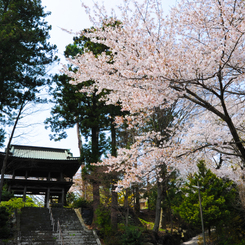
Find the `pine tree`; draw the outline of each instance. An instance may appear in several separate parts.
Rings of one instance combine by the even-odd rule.
[[[207,168],[203,160],[197,164],[198,168],[198,172],[190,175],[186,184],[181,190],[183,194],[182,198],[182,202],[179,207],[176,208],[176,210],[183,219],[189,223],[197,226],[201,227],[201,223],[198,192],[197,186],[199,181],[202,204],[204,227],[210,230],[212,225],[218,227],[228,222],[232,218],[234,210],[234,203],[237,196],[237,192],[233,182],[226,179],[219,178]]]
[[[40,87],[48,83],[48,79],[45,78],[47,66],[57,59],[54,55],[54,53],[56,46],[51,44],[47,41],[49,37],[49,31],[51,28],[44,19],[49,13],[45,13],[40,0],[31,1],[29,0],[0,0],[0,123],[3,124],[7,121],[15,109],[17,109],[22,102],[27,101],[36,101],[40,99],[37,95]],[[0,129],[0,143],[4,140],[3,133],[5,131]]]
[[[45,121],[51,128],[53,132],[52,139],[59,140],[67,136],[65,130],[72,127],[77,124],[79,129],[78,134],[84,136],[86,141],[80,146],[81,156],[81,160],[85,163],[85,167],[83,167],[83,177],[89,179],[93,186],[94,209],[96,210],[100,203],[99,192],[99,186],[101,182],[101,176],[102,172],[100,168],[91,165],[91,163],[95,163],[100,161],[103,154],[111,150],[112,155],[116,155],[116,132],[113,121],[116,115],[120,114],[120,106],[106,105],[105,95],[109,93],[109,91],[103,91],[98,94],[96,88],[90,93],[78,93],[83,87],[93,84],[93,81],[87,81],[77,85],[72,85],[69,83],[70,79],[67,75],[56,75],[54,81],[56,85],[54,89],[50,89],[53,96],[55,104],[51,111],[52,116]],[[96,44],[92,42],[87,38],[82,36],[78,37],[74,37],[74,42],[66,47],[65,54],[66,58],[74,58],[79,53],[91,51],[96,55],[100,55],[102,52],[106,52],[108,48],[104,45]],[[111,130],[111,145],[108,141],[104,132],[106,130]],[[68,67],[71,71],[76,72],[76,67]],[[88,32],[93,31],[93,27],[89,29],[85,29],[84,32]]]

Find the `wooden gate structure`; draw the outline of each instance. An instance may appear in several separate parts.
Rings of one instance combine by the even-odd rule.
[[[80,167],[79,158],[73,157],[69,150],[53,148],[17,145],[11,145],[10,153],[7,164],[5,175],[5,181],[8,185],[9,190],[14,192],[14,194],[22,197],[24,202],[26,199],[26,195],[45,195],[45,207],[48,207],[52,203],[58,203],[64,207],[66,200],[66,195],[73,183],[73,177]],[[3,161],[5,154],[4,152],[0,152],[0,168],[2,168]]]

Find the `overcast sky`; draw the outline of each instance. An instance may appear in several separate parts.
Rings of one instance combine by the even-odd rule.
[[[87,5],[92,6],[93,2],[92,0],[43,0],[42,1],[43,6],[46,6],[45,11],[51,12],[51,15],[46,18],[49,24],[53,26],[50,32],[50,42],[57,45],[58,49],[58,56],[63,64],[65,61],[63,54],[66,45],[72,42],[73,35],[62,29],[71,30],[74,32],[78,32],[83,29],[91,27],[91,24],[87,15],[81,6],[81,1],[82,1]],[[50,116],[49,112],[52,105],[42,105],[37,107],[37,113],[30,113],[30,115],[25,123],[19,125],[26,129],[20,128],[17,134],[21,136],[15,138],[12,143],[15,144],[39,146],[49,147],[70,149],[74,156],[79,156],[76,132],[75,128],[67,131],[68,135],[67,139],[58,142],[50,141],[49,136],[51,130],[46,130],[43,121]],[[104,0],[105,6],[109,9],[123,2],[122,0]],[[49,68],[49,72],[54,74],[59,72],[60,66],[59,64],[55,64]],[[161,0],[167,11],[169,4],[173,4],[174,0]],[[29,127],[25,127],[31,122]],[[24,131],[24,135],[20,133]],[[47,94],[47,91],[43,92]]]

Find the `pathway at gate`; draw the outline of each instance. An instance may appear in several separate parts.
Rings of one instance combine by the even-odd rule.
[[[201,235],[197,235],[199,236],[194,237],[189,241],[182,243],[182,245],[198,245],[198,240]]]
[[[87,228],[83,225],[82,225],[81,221],[76,213],[73,209],[57,208],[52,208],[52,212],[55,223],[55,229],[53,232],[53,227],[51,223],[49,209],[47,208],[31,208],[22,208],[20,213],[17,216],[18,241],[17,245],[55,245],[62,244],[61,241],[62,239],[64,245],[96,245],[101,244],[95,234],[92,230],[85,229]],[[60,238],[57,232],[57,222],[59,218],[60,227],[61,227],[62,234]]]

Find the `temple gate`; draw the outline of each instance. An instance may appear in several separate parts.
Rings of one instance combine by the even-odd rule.
[[[73,183],[73,177],[80,167],[79,158],[73,157],[69,151],[65,149],[61,149],[44,147],[40,147],[16,145],[11,145],[10,153],[7,164],[5,175],[5,181],[8,185],[9,191],[13,191],[15,195],[20,195],[25,202],[26,195],[45,195],[45,207],[49,207],[50,203],[58,203],[64,207],[66,200],[66,195]],[[3,161],[5,154],[4,152],[0,152],[0,168],[2,168]]]

